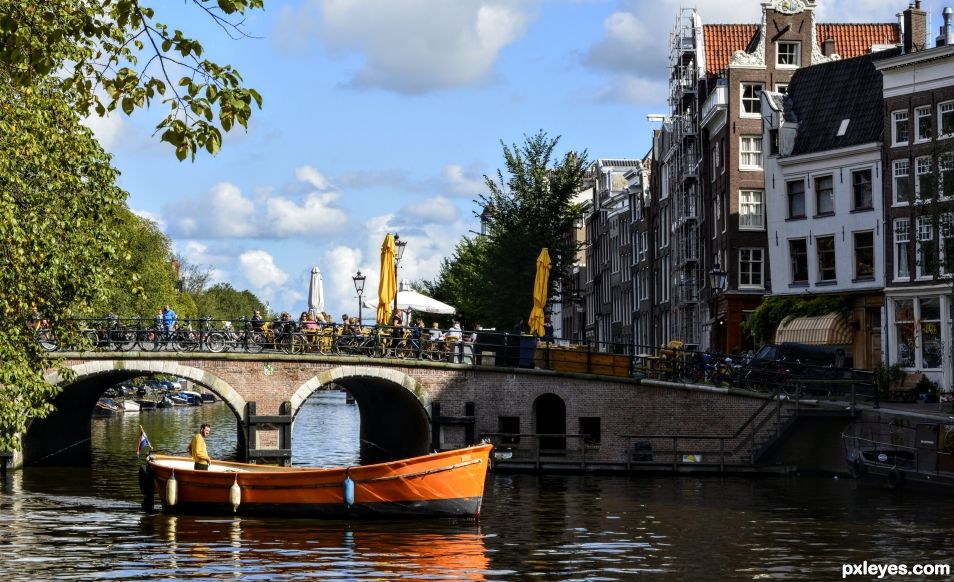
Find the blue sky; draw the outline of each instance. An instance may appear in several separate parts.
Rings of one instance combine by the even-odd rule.
[[[650,149],[649,113],[665,113],[667,38],[682,1],[667,0],[266,0],[266,10],[250,13],[244,27],[255,38],[233,41],[189,3],[155,2],[159,19],[202,39],[208,58],[235,66],[264,97],[264,110],[255,112],[247,133],[240,128],[226,135],[221,154],[182,163],[151,133],[162,108],[88,121],[118,166],[131,209],[155,220],[189,261],[213,270],[214,279],[254,291],[274,309],[298,312],[305,308],[311,266],[317,265],[323,273],[327,311],[334,314],[357,311],[352,276],[359,269],[368,276],[366,294],[377,292],[379,248],[386,232],[396,232],[408,242],[399,277],[432,280],[460,237],[477,228],[474,199],[484,190],[482,175],[494,175],[502,165],[500,140],[512,144],[541,129],[561,139],[561,150],[588,150],[590,159],[640,157]],[[818,2],[819,22],[894,22],[907,2],[880,0]],[[757,0],[699,0],[694,3],[705,22],[758,23],[762,8]],[[922,3],[932,14],[932,39],[941,23],[941,1]]]

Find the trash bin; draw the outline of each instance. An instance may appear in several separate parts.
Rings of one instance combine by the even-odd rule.
[[[534,357],[538,341],[537,337],[529,336],[520,336],[519,351],[519,361],[518,366],[522,368],[534,368]]]

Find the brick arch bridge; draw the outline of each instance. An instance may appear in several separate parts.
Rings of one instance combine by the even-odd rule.
[[[537,403],[541,396],[555,397],[566,405],[563,421],[567,435],[597,432],[597,438],[584,447],[582,439],[564,439],[568,450],[585,447],[591,461],[611,464],[625,462],[632,445],[627,435],[673,433],[722,435],[732,433],[758,410],[765,399],[718,388],[690,386],[643,380],[535,370],[375,358],[308,355],[114,352],[64,354],[64,364],[77,374],[68,384],[55,374],[48,375],[50,383],[64,383],[53,413],[43,420],[35,420],[22,437],[22,452],[14,462],[28,465],[74,444],[77,438],[90,437],[90,413],[105,389],[123,380],[153,374],[165,374],[185,378],[217,394],[236,415],[240,454],[250,460],[282,463],[290,460],[292,423],[307,398],[315,392],[336,385],[349,390],[360,409],[362,443],[372,443],[372,448],[362,451],[362,458],[394,459],[467,444],[486,434],[500,432],[536,433],[555,424],[539,417]]]

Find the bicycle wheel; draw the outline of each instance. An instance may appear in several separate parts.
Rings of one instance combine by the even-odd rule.
[[[226,347],[226,339],[223,333],[215,331],[208,334],[205,339],[206,348],[211,352],[218,353],[224,351]]]
[[[187,352],[196,351],[197,343],[191,332],[179,332],[175,334],[174,345],[174,350],[181,352]]]
[[[131,330],[121,329],[115,329],[110,332],[110,343],[113,349],[120,351],[129,351],[135,346],[136,342],[135,334]]]
[[[43,349],[49,353],[58,349],[58,343],[49,330],[41,330],[37,332],[37,341],[41,347]]]
[[[81,348],[85,350],[93,351],[97,349],[99,345],[99,333],[95,330],[84,330],[81,334]]]
[[[262,351],[265,342],[265,338],[261,332],[248,332],[245,338],[244,347],[246,351],[253,353],[258,353]]]

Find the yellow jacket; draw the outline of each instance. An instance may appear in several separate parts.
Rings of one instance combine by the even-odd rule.
[[[211,464],[211,459],[208,453],[206,443],[204,437],[200,434],[196,432],[189,446],[189,451],[195,463],[209,465]]]

